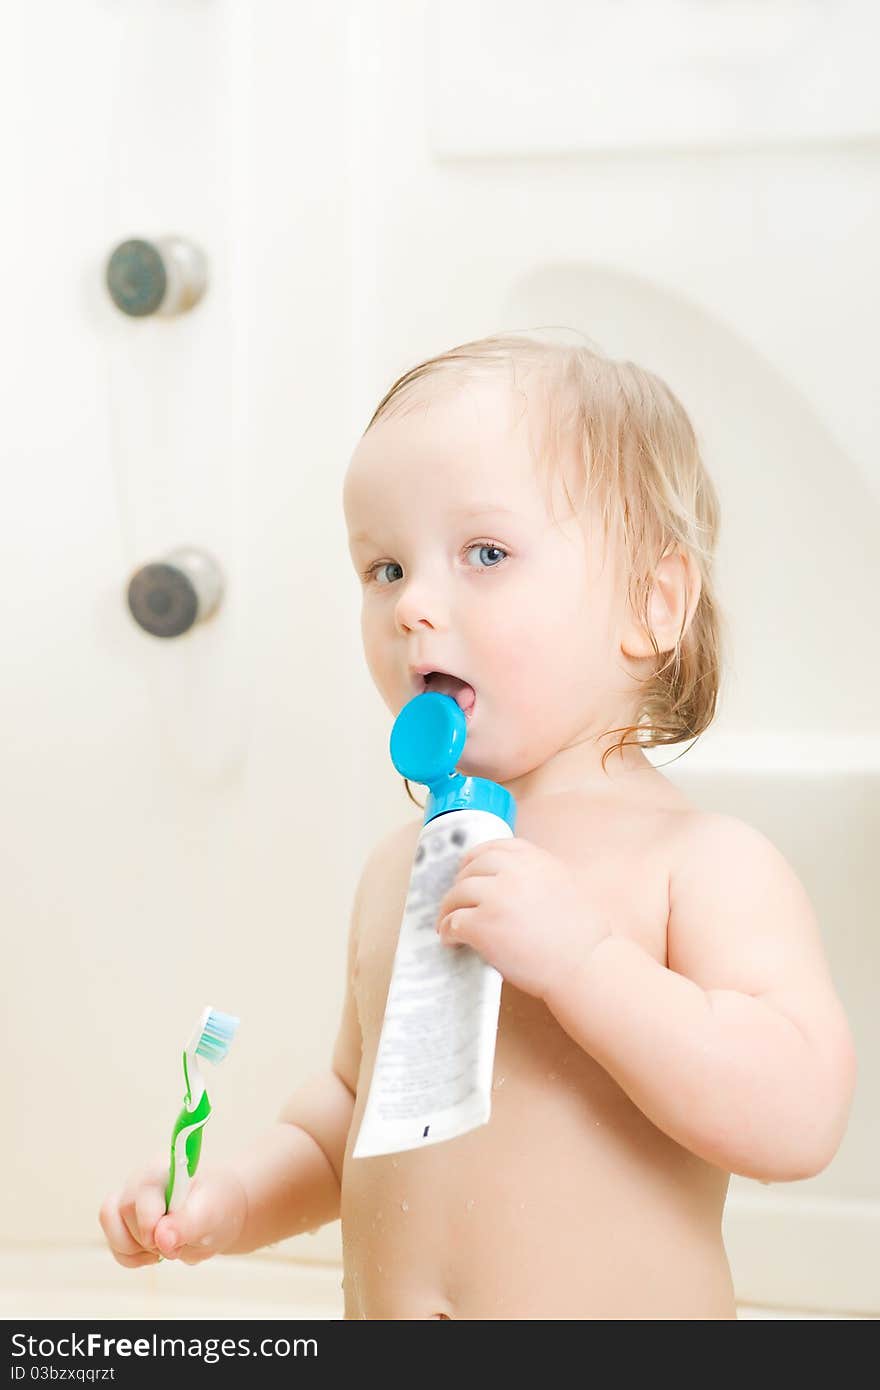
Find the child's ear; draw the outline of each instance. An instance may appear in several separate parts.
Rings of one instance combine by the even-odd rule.
[[[680,635],[684,636],[695,612],[701,591],[701,576],[693,558],[685,551],[674,549],[662,557],[656,569],[647,612],[660,653],[672,651]],[[621,647],[626,655],[637,658],[653,656],[653,648],[648,634],[636,615],[629,610],[621,637]]]

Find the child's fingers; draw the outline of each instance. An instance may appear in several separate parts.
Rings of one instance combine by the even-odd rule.
[[[199,1264],[212,1257],[217,1252],[213,1247],[201,1249],[190,1246],[186,1246],[180,1251],[179,1256],[183,1263],[190,1266]]]
[[[154,1228],[153,1238],[157,1250],[166,1258],[172,1259],[177,1257],[178,1250],[183,1242],[180,1232],[180,1223],[182,1219],[183,1207],[172,1213],[163,1215],[158,1221]]]
[[[157,1185],[141,1186],[136,1195],[135,1210],[136,1230],[143,1246],[149,1250],[156,1249],[155,1228],[160,1219],[165,1215],[165,1202],[164,1189]]]
[[[180,1243],[179,1237],[174,1233],[172,1228],[171,1232],[165,1231],[158,1238],[159,1247],[164,1257],[169,1260],[178,1260],[187,1265],[193,1265],[198,1264],[210,1258],[217,1253],[216,1245],[210,1236],[203,1237],[197,1244],[187,1243]]]
[[[165,1210],[165,1188],[168,1171],[167,1159],[155,1159],[136,1173],[128,1182],[122,1194],[121,1215],[132,1235],[146,1249],[151,1250],[155,1248],[153,1232],[156,1223]]]
[[[111,1251],[117,1262],[126,1267],[136,1267],[146,1264],[156,1263],[158,1257],[150,1251],[144,1249],[142,1244],[132,1233],[122,1216],[122,1199],[114,1196],[103,1203],[99,1213],[99,1220]]]
[[[201,1173],[196,1177],[183,1205],[160,1219],[155,1228],[155,1240],[160,1252],[170,1258],[177,1258],[186,1264],[197,1264],[228,1248],[240,1232],[247,1213],[247,1194],[236,1173],[220,1169]]]
[[[497,899],[496,881],[490,876],[477,875],[454,883],[438,905],[437,925],[438,929],[442,918],[449,916],[454,910],[490,905]]]
[[[500,839],[481,842],[471,846],[463,852],[459,859],[459,868],[467,866],[475,861],[480,862],[491,858],[496,865],[503,862],[498,856],[507,854],[512,851],[517,853],[530,842],[515,837],[505,837]]]
[[[469,922],[472,917],[472,909],[459,908],[441,918],[438,923],[437,930],[441,940],[446,944],[452,944],[453,947],[463,945],[468,930]]]
[[[494,878],[501,874],[512,872],[513,852],[505,848],[491,848],[485,853],[459,864],[455,880],[483,878]],[[515,857],[519,858],[518,850]]]
[[[170,1258],[181,1258],[185,1264],[198,1262],[215,1252],[212,1236],[223,1221],[223,1213],[220,1198],[215,1184],[202,1182],[197,1179],[181,1208],[160,1217],[155,1227],[154,1238],[160,1252]]]
[[[135,1247],[144,1250],[148,1248],[147,1244],[142,1237],[137,1218],[136,1195],[134,1191],[128,1190],[121,1197],[119,1203],[119,1215],[131,1241]],[[123,1253],[134,1253],[134,1251],[124,1250]]]
[[[128,1268],[136,1268],[148,1265],[154,1265],[158,1263],[160,1257],[155,1252],[142,1250],[139,1255],[131,1256],[125,1256],[114,1251],[113,1254],[118,1263]]]

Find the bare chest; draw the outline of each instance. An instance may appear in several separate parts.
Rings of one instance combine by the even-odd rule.
[[[612,922],[614,933],[632,938],[662,964],[666,964],[666,928],[669,910],[669,865],[670,813],[666,811],[622,808],[610,803],[592,803],[582,797],[565,795],[523,805],[519,809],[515,833],[563,859],[582,885],[585,900],[600,907]],[[385,880],[378,885],[371,902],[365,903],[354,964],[354,985],[364,1046],[363,1066],[370,1067],[377,1046],[416,844],[420,826],[415,822],[410,843],[405,841],[396,861],[389,863]],[[562,1032],[543,1004],[505,985],[505,1033],[519,1020],[524,1028],[540,1022],[542,1031]]]
[[[348,1301],[355,1317],[443,1316],[486,1317],[635,1316],[666,1283],[660,1265],[680,1251],[682,1304],[690,1308],[708,1286],[719,1305],[731,1301],[723,1253],[704,1234],[716,1229],[725,1186],[724,1175],[710,1169],[656,1128],[596,1061],[565,1032],[542,1002],[504,983],[502,991],[494,1069],[491,1122],[448,1144],[345,1164],[342,1207]],[[666,964],[670,828],[668,815],[634,813],[557,798],[548,804],[520,807],[516,833],[562,857],[614,919],[614,931],[635,940],[659,962]],[[369,1089],[418,829],[381,889],[363,911],[355,983],[364,1047],[352,1133],[356,1135]],[[642,1271],[644,1288],[633,1289],[633,1269]],[[627,1271],[619,1288],[608,1270]],[[657,1268],[647,1266],[645,1250],[656,1252]]]

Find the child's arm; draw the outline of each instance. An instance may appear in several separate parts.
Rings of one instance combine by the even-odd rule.
[[[366,869],[356,891],[349,932],[345,1000],[330,1069],[299,1088],[283,1107],[277,1123],[237,1159],[217,1167],[202,1165],[182,1206],[166,1215],[164,1194],[168,1175],[168,1150],[102,1203],[98,1217],[115,1260],[130,1269],[153,1263],[162,1257],[195,1264],[218,1254],[244,1253],[334,1220],[339,1216],[342,1163],[353,1112],[361,1057],[361,1035],[353,989],[353,974]]]
[[[832,981],[809,897],[786,860],[762,834],[735,818],[706,814],[695,819],[670,878],[667,969],[629,938],[613,935],[603,938],[577,968],[556,981],[544,1001],[567,1032],[604,1067],[655,1125],[699,1156],[723,1169],[767,1181],[796,1180],[817,1174],[832,1160],[844,1133],[855,1082],[856,1064],[851,1033]]]
[[[238,1239],[225,1253],[245,1253],[333,1221],[339,1217],[343,1158],[353,1113],[361,1059],[362,1039],[353,990],[353,973],[366,869],[356,893],[349,935],[344,1005],[330,1070],[315,1077],[297,1089],[284,1104],[274,1127],[251,1149],[230,1165],[240,1178],[247,1192],[247,1217]]]
[[[222,1252],[226,1254],[246,1253],[332,1221],[340,1215],[340,1182],[336,1169],[322,1145],[304,1125],[284,1118],[290,1109],[308,1108],[313,1128],[334,1136],[334,1143],[344,1147],[354,1102],[344,1083],[332,1070],[315,1077],[294,1093],[282,1110],[280,1120],[249,1149],[226,1166],[239,1178],[247,1195],[247,1213],[238,1239]]]
[[[222,1252],[226,1254],[246,1253],[331,1222],[340,1216],[340,1167],[354,1105],[354,1097],[338,1075],[333,1070],[317,1075],[296,1091],[285,1104],[274,1127],[262,1135],[255,1145],[226,1166],[240,1179],[247,1197],[247,1215],[238,1239]]]

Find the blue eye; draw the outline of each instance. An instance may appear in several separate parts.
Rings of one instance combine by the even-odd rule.
[[[507,552],[501,548],[491,543],[476,543],[467,550],[477,550],[481,552],[494,552],[499,556],[505,556]],[[483,565],[475,566],[475,568],[484,568],[495,567],[498,563],[498,559],[491,561],[489,565]]]
[[[496,567],[502,558],[506,558],[508,552],[493,543],[475,543],[466,548],[465,555],[475,550],[481,553],[489,552],[496,557],[490,559],[488,564],[481,563],[469,567],[480,570]],[[365,572],[363,578],[368,581],[372,579],[381,587],[386,587],[395,579],[379,579],[383,572],[391,568],[399,572],[394,578],[399,579],[402,575],[402,568],[398,562],[390,561],[382,561],[371,565]]]
[[[378,575],[384,570],[388,568],[395,568],[402,573],[402,567],[396,562],[380,562],[368,571],[368,577],[376,577],[378,582]]]

